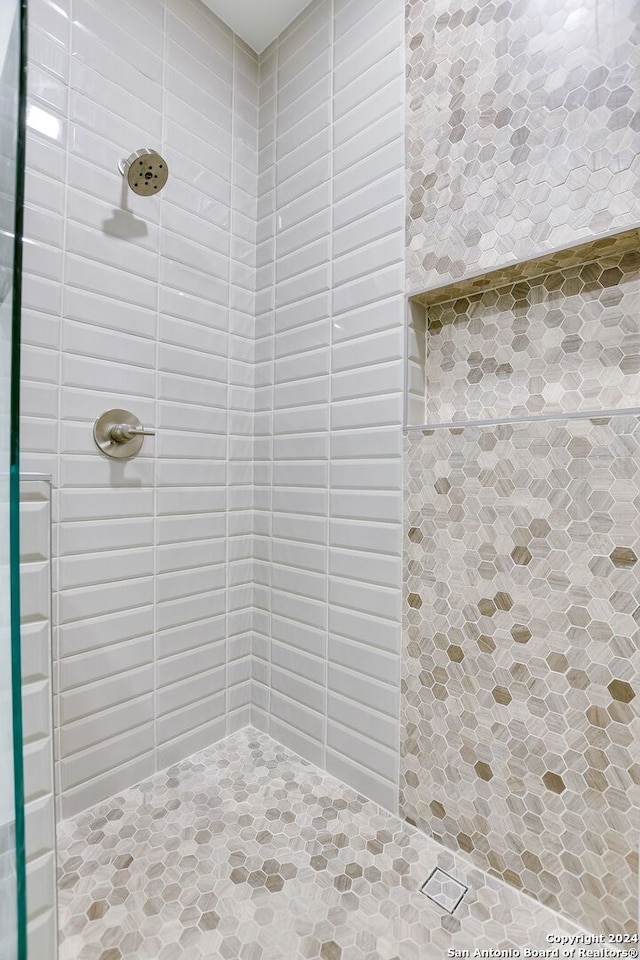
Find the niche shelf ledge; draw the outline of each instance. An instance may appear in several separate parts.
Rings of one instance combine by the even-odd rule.
[[[529,280],[574,266],[582,265],[591,261],[640,249],[640,225],[633,228],[603,235],[585,242],[539,254],[529,259],[513,262],[482,273],[468,276],[425,291],[409,294],[409,300],[426,307],[477,294],[522,280]]]

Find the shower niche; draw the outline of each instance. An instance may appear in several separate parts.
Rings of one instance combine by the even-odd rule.
[[[485,421],[632,408],[640,404],[640,230],[634,229],[524,261],[416,295],[409,300],[406,423],[409,427],[452,422]]]
[[[636,933],[638,911],[638,831],[640,827],[640,503],[640,238],[634,229],[417,295],[409,300],[406,401],[403,702],[400,812],[443,844],[595,933]]]

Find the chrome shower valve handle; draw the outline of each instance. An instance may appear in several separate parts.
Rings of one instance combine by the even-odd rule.
[[[112,459],[130,459],[139,453],[145,437],[155,436],[155,430],[144,427],[136,416],[128,411],[117,409],[113,409],[106,412],[96,420],[93,426],[93,435],[96,445],[101,452]]]
[[[111,439],[116,443],[122,444],[127,442],[136,437],[155,436],[155,431],[141,427],[133,426],[127,423],[115,424],[111,427],[110,432]]]

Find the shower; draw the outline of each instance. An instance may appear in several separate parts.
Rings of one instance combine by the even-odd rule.
[[[139,196],[152,196],[162,190],[167,183],[169,171],[166,160],[156,151],[150,148],[143,148],[133,152],[128,158],[119,161],[118,168],[131,190]]]
[[[640,764],[640,377],[640,129],[636,128],[635,0],[617,0],[604,45],[591,0],[541,0],[541,4],[439,0],[12,0],[16,11],[29,7],[30,64],[25,137],[0,116],[1,154],[26,140],[23,271],[9,255],[21,226],[6,203],[0,244],[0,960],[442,960],[449,955],[545,955],[581,936],[636,935]],[[0,90],[19,104],[16,37]],[[11,283],[23,276],[22,331],[10,324]],[[10,335],[23,360],[17,389],[9,390]],[[0,168],[3,197],[22,182],[7,161]],[[9,625],[10,560],[22,602]],[[4,519],[23,522],[20,544]],[[21,464],[8,463],[10,437]]]

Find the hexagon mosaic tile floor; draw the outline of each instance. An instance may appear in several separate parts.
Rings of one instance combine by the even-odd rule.
[[[481,871],[263,734],[248,728],[59,826],[60,960],[236,960],[439,960],[450,949],[548,947],[547,935],[580,932],[577,927]],[[419,889],[437,866],[470,887],[452,916],[430,901]]]

